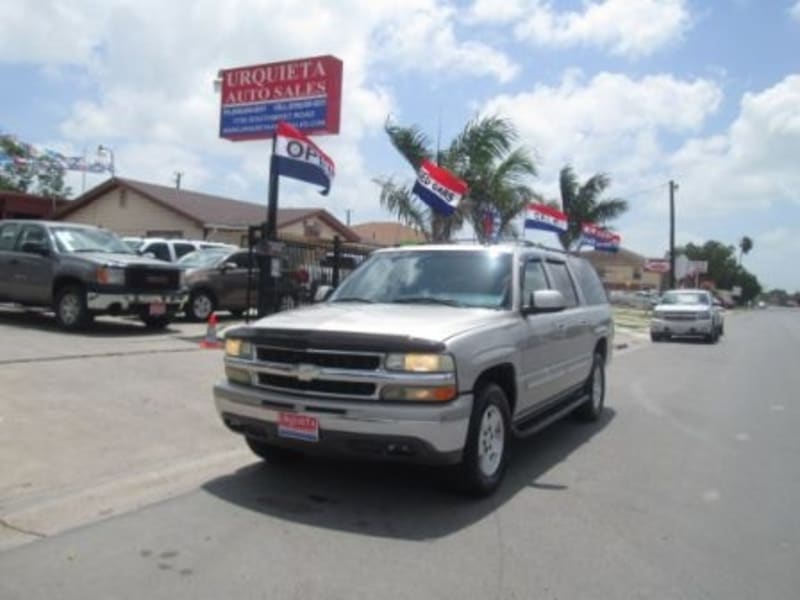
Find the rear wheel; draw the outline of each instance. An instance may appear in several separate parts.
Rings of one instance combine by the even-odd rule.
[[[298,460],[304,456],[301,452],[275,446],[251,437],[246,437],[246,442],[252,452],[270,464],[283,464]]]
[[[593,365],[591,373],[584,387],[584,392],[587,396],[587,400],[575,410],[574,414],[576,418],[582,421],[591,422],[597,421],[600,417],[604,408],[605,390],[605,361],[603,355],[598,352],[594,355]]]
[[[187,308],[187,315],[191,320],[204,322],[208,320],[210,316],[216,309],[216,301],[213,295],[209,292],[205,290],[196,290],[191,293]]]
[[[56,293],[54,301],[54,309],[57,322],[63,329],[70,331],[76,331],[85,328],[91,321],[91,316],[87,307],[86,292],[82,286],[78,285],[68,285],[59,289]]]
[[[476,392],[462,463],[454,469],[455,482],[459,490],[478,496],[484,496],[492,493],[499,487],[507,466],[510,437],[510,413],[505,392],[500,386],[491,383],[483,386]]]

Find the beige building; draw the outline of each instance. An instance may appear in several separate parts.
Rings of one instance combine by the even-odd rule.
[[[113,178],[87,192],[60,210],[55,217],[59,220],[96,225],[109,229],[123,236],[159,237],[209,240],[246,245],[248,226],[261,224],[266,218],[266,206],[206,194],[127,179]],[[323,208],[281,208],[278,212],[278,236],[283,239],[331,240],[336,236],[347,242],[359,242],[359,236]]]
[[[662,274],[646,271],[644,267],[647,262],[647,258],[631,251],[622,248],[617,252],[609,252],[595,251],[581,252],[580,255],[588,259],[596,269],[607,289],[612,290],[660,290]]]
[[[362,243],[383,246],[391,246],[414,243],[424,243],[425,239],[424,235],[411,227],[398,222],[387,221],[385,222],[369,222],[351,226],[351,229],[360,236]]]

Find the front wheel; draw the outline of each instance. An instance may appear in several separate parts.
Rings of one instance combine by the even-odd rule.
[[[456,467],[455,475],[457,487],[461,490],[477,496],[489,495],[499,487],[507,466],[510,437],[510,412],[505,392],[500,386],[491,383],[480,387],[475,396],[462,463]]]
[[[597,421],[600,417],[604,408],[605,392],[605,361],[603,355],[598,352],[594,356],[591,373],[585,385],[584,392],[588,399],[575,410],[575,417],[579,420],[587,422],[592,422]]]
[[[87,306],[86,291],[80,285],[69,285],[59,289],[56,293],[54,301],[54,309],[57,322],[62,328],[68,331],[76,331],[84,328],[91,322],[91,316]]]
[[[186,309],[187,315],[191,320],[196,321],[203,322],[207,321],[216,308],[216,303],[214,298],[211,293],[205,290],[197,290],[192,292]]]

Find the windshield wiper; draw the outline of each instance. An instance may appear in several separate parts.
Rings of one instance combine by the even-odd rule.
[[[447,305],[445,306],[463,307],[464,304],[451,299],[446,299],[427,296],[407,296],[394,299],[393,303],[409,303],[426,304]]]
[[[101,248],[80,248],[72,250],[72,252],[77,253],[90,252],[105,253],[109,252],[108,250]]]
[[[376,301],[371,299],[362,297],[351,296],[347,297],[337,298],[331,302],[350,302],[371,303],[375,303]]]

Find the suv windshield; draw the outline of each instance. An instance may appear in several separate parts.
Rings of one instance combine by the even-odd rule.
[[[490,251],[460,251],[419,250],[376,254],[349,276],[332,297],[331,302],[347,302],[412,303],[482,308],[511,308],[511,271],[512,257],[510,253]]]
[[[58,226],[51,229],[59,251],[68,253],[79,252],[98,252],[128,254],[133,254],[129,246],[122,241],[117,235],[110,231],[101,229],[87,229],[75,227],[68,227]]]
[[[189,253],[180,258],[177,262],[178,265],[188,268],[207,268],[215,266],[222,258],[230,254],[230,251],[223,249],[207,249],[205,250],[200,250]]]
[[[661,301],[662,304],[671,305],[681,305],[704,304],[708,304],[708,298],[706,294],[697,292],[668,292],[663,297]]]

